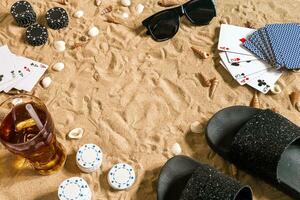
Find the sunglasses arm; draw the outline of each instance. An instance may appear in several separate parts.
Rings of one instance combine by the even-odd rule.
[[[175,8],[174,9],[175,12],[181,17],[186,14],[185,13],[184,5],[180,5],[182,6],[179,6]]]

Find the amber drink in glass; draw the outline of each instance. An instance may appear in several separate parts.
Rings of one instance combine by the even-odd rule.
[[[27,159],[37,171],[39,173],[43,175],[48,175],[56,172],[64,165],[66,158],[66,153],[63,146],[58,142],[56,138],[54,124],[51,116],[43,102],[34,96],[26,95],[18,95],[10,98],[0,104],[0,120],[1,124],[0,129],[0,142],[11,152]]]

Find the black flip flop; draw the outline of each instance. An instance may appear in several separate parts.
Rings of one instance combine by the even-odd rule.
[[[264,110],[243,106],[233,106],[222,110],[216,113],[209,121],[206,130],[206,138],[211,148],[221,156],[226,159],[252,174],[262,178],[268,182],[273,184],[278,187],[291,196],[300,200],[300,128],[284,117],[268,109]]]
[[[207,165],[202,164],[188,157],[184,156],[176,156],[168,160],[161,170],[158,182],[157,193],[157,200],[227,200],[252,200],[252,191],[250,187],[241,185],[240,183],[226,175],[219,172],[215,169]]]

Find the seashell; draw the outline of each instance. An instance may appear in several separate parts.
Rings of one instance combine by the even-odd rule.
[[[258,92],[257,94],[256,90],[251,101],[250,106],[256,108],[260,108],[260,101],[258,96]]]
[[[171,150],[174,155],[178,155],[182,153],[182,151],[181,146],[177,143],[176,143],[172,145]]]
[[[23,103],[23,102],[22,98],[14,98],[12,101],[12,103],[14,106],[19,104]]]
[[[181,3],[177,0],[159,0],[158,3],[160,6],[167,7],[178,5]]]
[[[218,22],[221,24],[229,24],[227,19],[225,18],[223,19],[222,19]]]
[[[254,24],[248,21],[244,24],[245,27],[253,29],[256,29],[254,25],[252,25]]]
[[[271,92],[274,94],[278,94],[282,92],[281,87],[277,84],[276,84],[271,88]]]
[[[290,99],[293,106],[300,112],[300,93],[299,91],[295,91],[290,94]]]
[[[106,19],[105,21],[109,23],[120,24],[120,22],[115,18],[109,15],[108,16],[107,14]]]
[[[97,27],[93,26],[88,32],[88,34],[90,37],[94,37],[98,35],[99,33],[99,29]]]
[[[100,6],[102,4],[102,0],[95,0],[95,2],[96,6]]]
[[[66,5],[70,2],[67,0],[61,0],[60,3],[60,4],[65,5]]]
[[[136,10],[137,14],[141,14],[144,10],[144,5],[140,3],[138,5],[137,3]]]
[[[204,87],[210,87],[211,85],[211,81],[205,77],[202,73],[200,73],[198,74],[200,78],[200,82],[202,83]]]
[[[84,16],[84,11],[83,10],[79,10],[75,12],[74,15],[75,18],[80,18]]]
[[[300,73],[300,69],[296,69],[292,70],[292,71],[296,73]]]
[[[121,4],[126,7],[129,7],[131,4],[131,0],[121,0]]]
[[[79,39],[80,41],[85,42],[87,41],[87,37],[85,36],[81,36]]]
[[[190,130],[194,133],[201,133],[202,131],[202,127],[200,122],[198,121],[193,122],[190,126]]]
[[[60,62],[59,62],[55,64],[54,64],[52,68],[53,70],[58,71],[62,71],[63,70],[65,66],[64,63]]]
[[[55,41],[54,43],[54,47],[58,52],[62,52],[65,51],[66,48],[65,43],[64,41]]]
[[[125,12],[122,13],[122,18],[124,19],[128,19],[129,18],[129,14]]]
[[[71,139],[79,139],[83,136],[84,130],[83,128],[76,128],[72,130],[68,133],[68,137]]]
[[[198,56],[202,59],[206,59],[211,55],[209,53],[201,51],[201,50],[197,48],[192,46],[191,48],[195,54],[200,55]]]
[[[103,15],[104,15],[112,11],[113,7],[111,5],[107,7],[102,10],[101,10],[100,14]]]
[[[237,176],[238,172],[238,171],[235,165],[231,164],[230,167],[231,175],[235,177]]]
[[[272,111],[276,113],[279,113],[279,110],[276,108],[274,107],[270,109],[272,110]]]
[[[42,84],[43,88],[47,88],[51,85],[52,81],[53,80],[49,77],[45,77],[41,82],[41,86]]]
[[[209,97],[212,99],[214,95],[218,85],[219,85],[219,80],[215,78],[214,77],[211,81],[211,84],[209,93]]]
[[[75,43],[72,47],[72,49],[74,49],[85,46],[87,44],[85,43]]]

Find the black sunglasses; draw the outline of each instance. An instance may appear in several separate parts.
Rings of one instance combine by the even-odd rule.
[[[180,6],[173,8],[161,11],[151,16],[143,21],[142,24],[148,29],[147,34],[152,36],[154,40],[159,42],[167,40],[171,38],[178,32],[179,26],[179,20],[181,16],[185,15],[192,24],[199,25],[207,25],[216,15],[216,11],[215,6],[213,0],[192,0]]]

